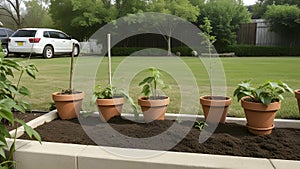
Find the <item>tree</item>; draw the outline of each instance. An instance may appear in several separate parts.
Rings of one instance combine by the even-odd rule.
[[[51,0],[50,13],[54,22],[55,26],[71,35],[76,38],[82,40],[90,36],[98,29],[103,25],[108,22],[115,18],[115,9],[109,4],[107,0],[63,0],[65,1],[57,0]]]
[[[254,6],[253,7],[253,14],[252,18],[256,19],[261,18],[262,18],[264,14],[267,10],[267,6],[272,5],[282,5],[286,4],[293,5],[298,5],[296,6],[300,7],[300,1],[298,0],[258,0]]]
[[[27,11],[27,14],[24,15],[24,26],[27,27],[52,27],[53,23],[51,18],[49,14],[48,15],[48,10],[45,6],[44,8],[43,5],[41,1],[39,0],[32,0],[25,2],[25,3]]]
[[[271,5],[267,7],[267,10],[263,17],[270,23],[271,28],[271,32],[272,31],[288,36],[290,35],[295,36],[297,33],[299,36],[300,24],[300,8],[295,5],[289,5],[285,4],[287,5]]]
[[[11,18],[17,26],[17,28],[21,28],[22,26],[22,21],[21,8],[21,4],[24,2],[21,0],[2,0],[0,3],[0,15]]]
[[[147,11],[150,12],[159,12],[161,13],[174,15],[181,18],[189,21],[194,22],[196,21],[199,14],[199,9],[197,6],[193,6],[190,2],[189,0],[153,0],[149,3]],[[177,27],[176,26],[177,22],[175,21],[169,21],[169,26],[168,31],[166,36],[164,36],[165,39],[168,43],[168,55],[171,55],[171,36],[173,29]],[[164,23],[166,21],[160,20]],[[159,22],[159,18],[157,21]]]
[[[210,34],[217,37],[215,45],[216,48],[219,49],[235,43],[236,43],[237,33],[238,32],[240,23],[246,22],[250,22],[250,14],[247,10],[247,9],[243,4],[242,0],[208,0],[205,4],[205,5],[203,9],[199,18],[201,26],[203,23],[203,18],[206,17],[211,21],[211,24],[213,28],[213,32]]]
[[[124,16],[126,16],[128,14],[132,14],[145,11],[146,9],[147,4],[147,0],[115,0],[115,5],[117,12],[117,18]]]

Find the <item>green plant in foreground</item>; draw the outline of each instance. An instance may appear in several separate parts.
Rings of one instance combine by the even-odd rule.
[[[168,86],[166,86],[161,78],[162,75],[158,68],[152,67],[151,67],[147,70],[149,70],[150,74],[151,75],[142,80],[139,84],[139,86],[143,86],[142,90],[141,94],[142,93],[150,99],[156,100],[154,99],[159,99],[158,85],[162,87],[162,89],[171,88]]]
[[[208,125],[205,121],[196,121],[195,128],[198,128],[200,131],[201,132],[205,126],[209,126]]]
[[[236,96],[239,102],[243,97],[248,96],[252,99],[251,101],[259,103],[262,103],[267,106],[273,102],[276,102],[284,99],[285,98],[281,95],[284,93],[288,92],[293,93],[293,90],[286,84],[280,81],[276,82],[270,81],[268,81],[262,85],[256,88],[251,87],[250,82],[250,80],[246,81],[244,81],[240,83],[234,92],[234,96]]]
[[[96,85],[94,89],[94,95],[96,98],[97,99],[112,99],[114,98],[123,97],[128,100],[129,104],[130,104],[132,109],[133,109],[136,120],[137,119],[139,115],[139,112],[137,111],[137,107],[133,100],[128,94],[121,90],[118,90],[117,88],[110,85],[109,85],[104,88],[103,89],[100,85]]]
[[[37,68],[32,64],[22,64],[12,60],[6,59],[2,56],[0,59],[0,119],[1,123],[0,124],[0,169],[7,169],[14,168],[13,154],[15,151],[16,135],[17,131],[16,130],[15,135],[11,136],[5,126],[6,124],[18,127],[18,125],[22,125],[25,131],[30,138],[34,137],[41,143],[41,138],[38,133],[29,126],[23,121],[14,117],[12,110],[16,110],[25,113],[25,111],[30,109],[30,105],[22,99],[24,97],[30,96],[30,91],[24,86],[20,86],[21,79],[26,72],[30,77],[34,78],[37,71]],[[20,75],[17,81],[17,84],[14,84],[12,80],[10,80],[14,78],[14,71],[19,71]],[[6,141],[9,138],[13,140],[13,144],[9,147]],[[16,98],[17,96],[21,98],[21,101],[18,101]],[[5,150],[9,149],[8,154],[5,154]]]

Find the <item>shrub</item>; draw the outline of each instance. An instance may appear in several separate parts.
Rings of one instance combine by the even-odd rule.
[[[172,53],[175,54],[178,52],[180,52],[181,56],[191,56],[192,54],[192,49],[190,49],[190,48],[186,46],[181,46],[183,47],[176,47],[172,48]]]
[[[162,54],[161,50],[165,50],[166,52],[165,56],[166,54],[167,56],[167,51],[166,49],[156,50],[158,51],[152,50],[147,51],[147,50],[144,49],[149,49],[151,48],[135,47],[116,47],[112,48],[112,56],[127,56],[131,55],[136,52],[143,50],[146,51],[143,51],[143,55],[156,56],[161,56]],[[180,52],[180,55],[183,56],[191,56],[192,51],[189,47],[183,46],[181,47],[176,47],[172,48],[172,53],[175,54],[178,52]],[[147,54],[148,51],[149,54]]]
[[[219,51],[219,53],[228,52],[234,52],[236,56],[300,56],[300,47],[288,47],[270,46],[260,46],[242,45],[231,45],[221,51]]]
[[[128,56],[132,54],[141,50],[145,49],[146,48],[136,47],[116,47],[112,48],[112,55],[115,56]]]

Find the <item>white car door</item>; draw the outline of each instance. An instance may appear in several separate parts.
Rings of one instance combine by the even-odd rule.
[[[59,36],[62,41],[62,51],[65,53],[70,53],[72,50],[72,42],[70,37],[65,34],[61,32],[58,32]]]
[[[50,36],[51,40],[51,42],[50,42],[53,46],[54,47],[54,51],[55,53],[59,53],[63,52],[63,48],[64,42],[63,44],[64,39],[61,39],[59,35],[59,32],[55,31],[49,31]]]

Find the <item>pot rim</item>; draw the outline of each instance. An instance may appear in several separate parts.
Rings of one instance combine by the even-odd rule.
[[[82,100],[84,97],[85,93],[83,92],[81,92],[73,94],[61,94],[61,92],[55,92],[53,93],[52,94],[52,99],[55,101],[75,101]]]
[[[226,96],[213,96],[207,95],[205,96],[201,96],[200,99],[200,103],[203,105],[207,106],[222,107],[226,107],[230,105],[231,105],[232,101],[232,99],[230,97]],[[211,97],[226,98],[223,100],[213,100],[208,98]]]
[[[166,98],[164,99],[154,100],[144,99],[148,97],[144,96],[142,96],[138,98],[138,105],[148,107],[157,107],[168,106],[170,102],[170,98],[167,96],[163,96]]]
[[[272,102],[271,104],[267,106],[262,103],[258,103],[245,100],[246,98],[250,98],[250,96],[246,96],[241,99],[241,106],[245,109],[249,110],[265,112],[272,111],[276,111],[280,109],[281,105],[281,101],[276,102]]]
[[[118,98],[106,99],[96,99],[96,104],[99,106],[109,106],[116,105],[120,105],[124,104],[124,98],[122,97]]]

